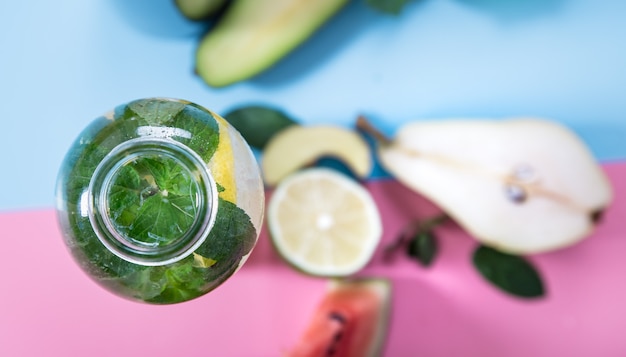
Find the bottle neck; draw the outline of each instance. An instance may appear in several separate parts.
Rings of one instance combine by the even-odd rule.
[[[201,245],[207,237],[214,223],[217,210],[217,187],[203,160],[189,148],[179,142],[166,138],[140,137],[125,142],[114,148],[97,167],[90,182],[89,191],[89,220],[98,238],[105,247],[120,258],[139,265],[154,266],[170,264],[187,257]]]

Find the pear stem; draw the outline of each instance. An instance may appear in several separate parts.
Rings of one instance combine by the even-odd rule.
[[[382,146],[388,146],[392,144],[392,140],[386,136],[380,131],[372,125],[364,115],[359,115],[356,122],[356,128],[374,138],[377,143]]]

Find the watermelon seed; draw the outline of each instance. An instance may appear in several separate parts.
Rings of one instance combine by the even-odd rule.
[[[340,313],[336,312],[332,312],[329,314],[329,318],[333,320],[335,320],[342,324],[342,325],[345,324],[346,320],[345,316],[344,316]]]

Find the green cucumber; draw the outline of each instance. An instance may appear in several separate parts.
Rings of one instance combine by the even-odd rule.
[[[273,65],[307,39],[322,25],[343,7],[350,0],[274,0],[270,1],[250,0],[235,0],[217,24],[201,41],[196,54],[196,69],[201,78],[211,87],[223,87],[253,77]]]

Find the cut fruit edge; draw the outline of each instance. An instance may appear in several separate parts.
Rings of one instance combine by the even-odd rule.
[[[373,161],[370,147],[364,139],[355,132],[344,127],[329,125],[314,125],[312,126],[292,126],[282,130],[269,140],[264,152],[262,160],[262,170],[266,184],[273,186],[289,175],[306,166],[310,165],[323,158],[332,157],[343,163],[353,174],[361,179],[366,179],[372,171]]]
[[[357,284],[369,286],[377,295],[381,301],[379,312],[379,319],[374,332],[373,338],[369,347],[370,353],[365,357],[371,357],[382,356],[390,324],[392,300],[392,284],[390,280],[382,278],[360,277],[361,278],[343,279],[332,279],[329,284],[329,291],[339,290],[347,284]]]
[[[383,278],[374,278],[358,277],[360,278],[330,280],[325,294],[314,310],[307,325],[287,357],[310,357],[317,356],[319,352],[333,350],[342,356],[353,357],[374,357],[382,355],[390,324],[392,292],[391,282]]]
[[[310,168],[290,175],[277,186],[270,200],[267,211],[267,220],[271,241],[281,257],[291,265],[301,272],[312,275],[326,277],[344,277],[349,276],[361,270],[369,263],[377,248],[382,238],[382,221],[375,201],[367,189],[347,176],[329,168]],[[281,232],[284,225],[278,221],[278,211],[287,194],[288,188],[299,180],[305,179],[309,176],[314,179],[316,175],[320,178],[329,178],[359,198],[366,208],[367,222],[370,227],[370,238],[363,241],[368,243],[361,248],[361,254],[351,267],[339,269],[327,266],[321,270],[319,266],[309,264],[306,260],[300,257],[294,257],[293,252],[286,248]]]
[[[476,239],[499,250],[514,254],[534,254],[560,249],[572,245],[589,236],[594,229],[593,216],[607,208],[612,199],[611,185],[585,144],[569,129],[551,121],[529,118],[513,118],[498,122],[483,120],[452,120],[433,123],[426,121],[407,124],[399,130],[393,142],[385,142],[377,148],[377,155],[382,166],[396,179],[414,191],[426,197],[446,212]],[[582,189],[565,191],[555,183],[557,179],[568,180],[567,175],[563,175],[561,170],[550,170],[543,160],[555,154],[543,153],[537,157],[537,152],[526,159],[514,150],[506,156],[511,165],[503,165],[502,159],[494,160],[491,166],[482,165],[476,157],[459,157],[439,152],[442,148],[415,138],[416,133],[433,141],[434,133],[440,136],[442,131],[454,125],[463,125],[465,129],[456,131],[467,135],[470,128],[478,126],[500,131],[507,127],[519,129],[523,124],[526,128],[524,132],[516,132],[516,137],[523,135],[530,140],[538,133],[559,137],[564,146],[569,147],[569,157],[577,158],[580,173],[589,184]],[[467,186],[471,178],[474,183],[482,182],[485,186],[487,181],[496,183],[488,193],[493,194],[496,189],[504,194],[506,189],[511,187],[522,191],[524,205],[506,203],[504,208],[520,210],[514,217],[532,216],[532,212],[544,211],[560,213],[560,217],[570,216],[578,228],[574,229],[572,224],[568,224],[570,232],[562,229],[549,240],[536,243],[527,238],[523,244],[515,243],[524,240],[515,238],[527,230],[526,237],[538,237],[540,234],[532,234],[532,229],[509,230],[511,234],[494,231],[494,223],[484,223],[490,215],[483,215],[480,220],[456,202],[461,195],[452,184],[452,178],[461,182],[461,177],[465,177]],[[541,176],[528,178],[514,176],[519,168],[529,168],[532,175],[538,167],[540,172],[554,172],[548,181],[541,182]],[[541,220],[535,220],[532,226],[537,231],[555,229],[554,219],[548,224]],[[492,200],[491,215],[504,214]],[[447,176],[451,189],[445,189],[443,176]],[[373,132],[366,122],[360,126]],[[498,206],[503,204],[498,196]],[[521,224],[522,220],[517,218],[517,223]],[[543,216],[535,214],[537,219]]]

